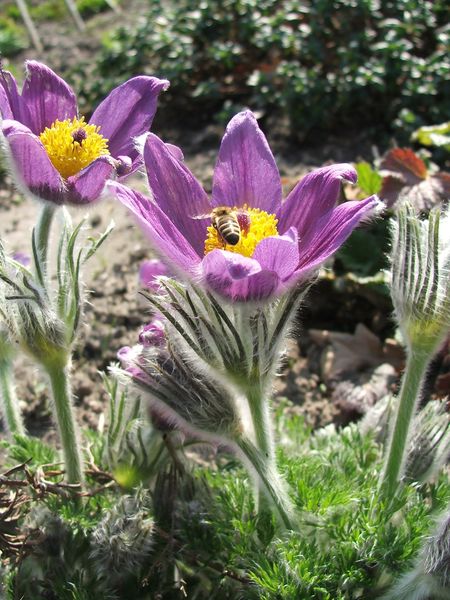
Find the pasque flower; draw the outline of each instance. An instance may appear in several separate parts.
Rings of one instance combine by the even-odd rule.
[[[159,92],[169,87],[168,81],[146,76],[134,77],[113,90],[94,112],[88,123],[78,113],[76,97],[70,86],[45,65],[35,61],[27,61],[26,66],[27,73],[21,94],[12,74],[4,70],[0,71],[0,112],[3,119],[2,132],[7,144],[17,176],[21,183],[36,196],[56,204],[84,204],[96,200],[102,191],[107,179],[113,176],[123,177],[136,170],[140,163],[139,154],[135,147],[134,138],[148,131],[154,116]]]
[[[143,152],[152,199],[113,181],[111,186],[118,198],[136,217],[158,253],[168,261],[173,270],[187,274],[191,280],[200,281],[219,294],[235,301],[248,301],[265,299],[279,294],[299,281],[306,278],[339,248],[355,227],[380,204],[375,195],[363,201],[352,201],[336,206],[342,180],[356,182],[356,173],[352,166],[344,164],[325,167],[311,172],[300,181],[283,202],[280,176],[271,150],[252,113],[246,110],[235,116],[229,124],[222,142],[214,173],[211,201],[200,184],[180,159],[180,154],[151,133],[147,136]],[[225,206],[232,210],[239,223],[240,241],[230,245],[212,224],[210,214],[213,208]]]

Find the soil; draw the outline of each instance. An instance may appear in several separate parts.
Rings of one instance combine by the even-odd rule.
[[[119,348],[136,343],[138,333],[148,316],[148,308],[138,293],[138,270],[141,261],[152,256],[149,245],[122,206],[110,199],[105,199],[90,208],[87,220],[94,233],[104,230],[112,218],[116,224],[115,230],[93,259],[86,273],[86,288],[89,293],[79,342],[74,356],[73,380],[78,420],[82,426],[96,427],[107,406],[99,372],[115,361]],[[358,415],[358,410],[350,411],[342,403],[332,401],[337,381],[324,377],[323,364],[325,352],[329,358],[330,345],[322,346],[312,340],[308,333],[309,329],[343,330],[352,334],[358,323],[363,323],[383,338],[390,327],[385,306],[379,306],[361,295],[337,294],[327,278],[316,284],[300,316],[298,333],[291,342],[275,389],[275,398],[288,397],[293,403],[292,411],[304,414],[307,422],[316,427],[332,422],[343,423]],[[127,2],[128,10],[120,15],[108,11],[87,21],[87,33],[76,32],[71,21],[38,24],[46,48],[41,56],[31,49],[16,58],[13,65],[18,71],[24,58],[39,59],[60,73],[76,63],[92,60],[100,45],[100,38],[106,30],[120,24],[135,22],[146,3],[142,1]],[[361,133],[341,139],[318,140],[314,147],[292,146],[284,123],[279,123],[266,132],[287,190],[310,168],[332,162],[354,161],[372,155],[370,141]],[[197,130],[187,122],[181,127],[159,121],[156,117],[152,130],[166,140],[178,144],[183,148],[186,164],[208,189],[218,147],[223,130],[215,125]],[[31,200],[21,199],[13,190],[12,183],[7,177],[0,189],[0,234],[10,252],[26,251],[38,209]],[[21,357],[16,368],[17,386],[29,433],[54,437],[45,384],[37,368]],[[395,388],[399,367],[397,363],[389,377],[385,378],[380,395]],[[374,365],[349,375],[353,386],[363,385],[358,377],[364,376],[370,382]],[[145,190],[145,179],[139,176],[129,183]],[[84,211],[71,209],[74,220],[83,219]]]

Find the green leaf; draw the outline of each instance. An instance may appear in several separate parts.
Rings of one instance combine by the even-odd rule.
[[[413,133],[412,140],[416,141],[423,145],[440,147],[450,152],[450,121],[448,121],[438,125],[426,126],[420,128]]]
[[[366,194],[370,195],[379,193],[380,189],[381,189],[382,179],[381,175],[375,170],[371,166],[368,162],[358,162],[355,166],[358,176],[358,185],[361,190]]]

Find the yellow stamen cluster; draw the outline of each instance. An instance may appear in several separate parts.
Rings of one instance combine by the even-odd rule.
[[[214,226],[210,225],[207,229],[207,236],[205,242],[205,255],[215,249],[222,249],[240,254],[247,257],[251,257],[258,243],[266,237],[278,235],[277,224],[277,220],[275,216],[259,209],[245,207],[245,209],[234,208],[237,214],[240,212],[245,212],[245,216],[249,218],[250,223],[249,227],[245,230],[241,228],[241,233],[239,242],[235,246],[226,244]]]
[[[50,128],[46,128],[40,136],[42,142],[53,165],[63,178],[67,178],[79,172],[100,156],[109,154],[108,145],[108,140],[99,133],[100,127],[94,125],[86,124],[83,118],[67,119],[63,121],[56,120]]]

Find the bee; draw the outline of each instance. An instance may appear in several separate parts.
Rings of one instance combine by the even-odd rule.
[[[193,218],[199,219],[210,218],[211,224],[217,231],[224,245],[229,245],[234,246],[238,244],[241,238],[241,234],[248,231],[250,224],[250,219],[248,213],[244,210],[228,207],[230,206],[218,206],[213,209],[209,215],[200,215]]]

